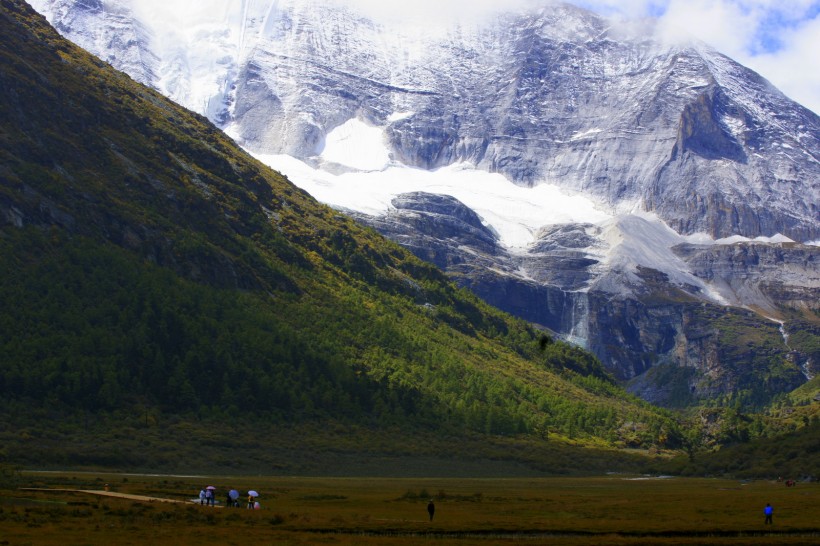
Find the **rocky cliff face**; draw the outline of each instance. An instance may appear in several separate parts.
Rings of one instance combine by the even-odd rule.
[[[665,44],[653,39],[652,24],[624,27],[565,3],[456,24],[423,26],[372,19],[339,4],[310,0],[243,0],[221,8],[191,6],[178,21],[161,21],[137,0],[36,0],[32,3],[64,34],[135,77],[209,117],[252,152],[289,155],[317,166],[329,134],[353,118],[379,130],[392,163],[431,170],[460,162],[503,176],[523,188],[551,184],[594,201],[611,219],[600,223],[559,222],[547,217],[527,248],[506,248],[488,221],[451,196],[416,193],[398,194],[384,215],[350,213],[444,269],[487,301],[592,349],[614,372],[648,398],[669,401],[750,389],[766,368],[781,370],[766,382],[766,393],[790,387],[817,367],[812,343],[790,347],[789,332],[811,332],[818,319],[817,247],[794,244],[715,244],[714,238],[784,236],[800,243],[820,240],[820,117],[786,98],[761,77],[701,44]],[[674,376],[677,388],[663,386],[673,376],[658,372],[665,364],[688,371]]]
[[[745,402],[759,405],[780,392],[792,390],[817,373],[819,358],[814,341],[797,346],[789,343],[789,331],[811,332],[819,310],[820,282],[816,248],[801,245],[752,243],[717,245],[680,244],[673,249],[691,271],[693,284],[674,282],[667,273],[639,266],[633,276],[606,266],[591,256],[603,246],[601,227],[588,224],[566,224],[545,229],[526,253],[511,253],[502,248],[463,205],[451,198],[418,193],[394,199],[395,210],[380,218],[356,213],[357,218],[447,271],[458,282],[497,307],[542,326],[595,352],[618,378],[628,383],[632,391],[657,404],[682,405],[705,399],[742,395]],[[720,295],[737,306],[720,305],[713,300]],[[706,298],[703,286],[717,293]],[[816,339],[813,332],[806,339]]]
[[[29,4],[39,11],[48,11],[51,24],[62,34],[70,36],[72,41],[141,82],[158,82],[162,76],[161,58],[149,47],[153,38],[151,29],[141,22],[128,7],[126,3],[108,2],[104,0],[57,0],[53,1],[33,0]]]

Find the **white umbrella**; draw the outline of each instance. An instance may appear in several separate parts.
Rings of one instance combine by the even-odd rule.
[[[211,485],[210,485],[206,487],[206,490],[216,490],[216,487],[215,487]]]
[[[249,492],[248,490],[248,495],[252,497],[258,497],[259,495],[259,493],[254,490],[250,490]]]

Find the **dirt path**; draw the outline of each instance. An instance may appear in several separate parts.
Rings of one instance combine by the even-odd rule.
[[[158,502],[182,504],[199,504],[198,498],[196,501],[188,500],[180,500],[130,494],[101,490],[59,489],[61,488],[20,488],[24,491],[53,492],[66,492],[81,493],[107,497],[111,497],[127,499],[146,502]]]

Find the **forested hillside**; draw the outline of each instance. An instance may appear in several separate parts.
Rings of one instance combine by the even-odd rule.
[[[2,0],[0,14],[0,283],[0,401],[4,460],[29,464],[98,464],[152,467],[183,464],[172,454],[200,453],[199,466],[220,466],[215,446],[234,446],[239,428],[288,430],[294,446],[277,464],[305,457],[310,448],[346,453],[435,454],[432,445],[471,446],[469,453],[455,449],[447,457],[518,459],[541,469],[579,468],[582,457],[548,460],[548,445],[607,448],[599,463],[636,465],[616,456],[615,448],[681,448],[683,439],[674,418],[623,393],[594,358],[494,309],[447,281],[441,272],[337,212],[320,205],[281,176],[253,160],[203,118],[182,109],[62,39],[21,0]],[[285,441],[273,435],[256,439],[244,452],[265,461]],[[201,453],[192,446],[212,446]]]

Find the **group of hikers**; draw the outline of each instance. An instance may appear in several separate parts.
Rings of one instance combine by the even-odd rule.
[[[215,498],[216,488],[213,486],[207,486],[200,491],[199,495],[200,505],[207,506],[215,506],[216,501]],[[240,494],[236,489],[232,488],[226,492],[225,507],[231,507],[238,508],[240,504],[239,501]],[[247,509],[260,509],[261,507],[257,500],[258,492],[251,490],[247,494]],[[433,499],[430,499],[427,508],[430,521],[432,521],[435,513],[435,507]]]
[[[213,486],[207,486],[200,491],[199,495],[200,505],[215,506],[216,502],[216,488]],[[230,507],[239,508],[240,504],[239,500],[240,494],[234,487],[226,492],[225,507]],[[257,499],[258,493],[252,490],[247,492],[247,509],[260,509],[261,507]]]

